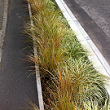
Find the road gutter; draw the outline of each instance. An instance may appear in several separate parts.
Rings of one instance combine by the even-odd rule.
[[[81,44],[88,52],[88,56],[89,60],[93,63],[94,68],[100,73],[108,77],[110,77],[110,66],[103,56],[93,42],[86,32],[77,20],[66,4],[64,1],[65,0],[55,0],[57,4],[62,12],[64,16],[68,22],[68,23],[73,31],[75,32],[77,38]],[[110,96],[110,81],[107,80],[106,82],[107,84],[105,86],[107,90],[107,91],[109,94]]]
[[[38,98],[39,108],[40,110],[44,110],[43,98],[42,93],[41,81],[40,78],[39,67],[37,63],[35,63],[36,79],[36,83],[37,87]],[[28,1],[28,5],[29,13],[31,24],[32,26],[33,24],[33,22],[31,18],[32,18],[31,7],[29,1],[29,0]],[[38,57],[37,52],[38,54],[36,47],[35,49],[35,45],[33,41],[34,56],[37,58]],[[32,40],[34,41],[34,39]]]

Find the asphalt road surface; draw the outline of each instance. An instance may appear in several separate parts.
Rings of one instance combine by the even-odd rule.
[[[85,30],[92,40],[102,54],[110,65],[110,0],[64,0],[77,19]]]
[[[80,3],[80,5],[86,12],[98,25],[98,26],[102,28],[106,34],[110,37],[110,0],[75,0],[79,5]]]
[[[34,103],[38,105],[37,96],[36,83],[34,75],[30,75],[31,72],[29,71],[31,70],[30,66],[33,66],[27,62],[24,62],[24,61],[26,57],[30,52],[30,48],[27,47],[30,46],[26,43],[27,37],[26,35],[22,33],[24,29],[24,24],[27,19],[29,15],[28,14],[27,6],[28,6],[25,0],[9,0],[9,4],[8,17],[6,33],[4,47],[2,57],[0,76],[0,110],[20,110],[23,108],[24,108],[28,107],[29,99]]]

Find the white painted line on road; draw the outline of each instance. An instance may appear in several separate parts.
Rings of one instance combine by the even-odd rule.
[[[55,0],[58,5],[64,16],[67,20],[71,28],[75,33],[77,38],[85,49],[88,51],[88,56],[89,60],[93,63],[94,68],[99,72],[106,76],[110,77],[110,66],[103,56],[102,55],[91,39],[83,28],[77,20],[73,14],[64,1],[65,0]],[[110,81],[105,82],[108,83],[105,86],[110,96]]]
[[[39,108],[40,110],[44,110],[43,98],[42,93],[41,81],[40,78],[39,67],[37,63],[35,63],[36,76],[36,80],[37,90],[38,96]],[[33,26],[33,22],[31,18],[32,18],[31,7],[29,1],[28,2],[29,13],[30,17],[31,23]],[[37,59],[37,53],[38,53],[36,48],[34,47],[36,46],[33,47],[34,51],[34,55]],[[33,38],[33,40],[34,40],[34,39]],[[34,43],[34,42],[33,41],[33,43]]]

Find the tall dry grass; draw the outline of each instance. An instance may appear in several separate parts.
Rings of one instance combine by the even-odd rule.
[[[38,49],[38,57],[36,58],[32,56],[32,61],[37,62],[41,68],[39,69],[46,70],[52,72],[56,69],[58,64],[62,62],[64,58],[64,51],[61,47],[62,44],[61,43],[62,39],[64,39],[64,35],[66,31],[66,28],[62,22],[61,18],[59,16],[58,18],[59,12],[55,11],[54,8],[50,9],[46,8],[45,11],[41,11],[40,14],[34,15],[32,19],[33,19],[34,25],[30,25],[30,27],[28,27],[28,33],[34,40],[35,47]]]

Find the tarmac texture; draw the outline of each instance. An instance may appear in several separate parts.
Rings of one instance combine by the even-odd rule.
[[[97,24],[100,28],[102,28],[109,38],[110,36],[110,0],[75,0],[79,5],[80,3],[80,5],[86,12]]]
[[[26,43],[27,37],[23,32],[24,28],[24,24],[28,17],[29,17],[27,9],[27,3],[23,0],[9,0],[8,17],[6,30],[4,46],[2,56],[1,66],[0,75],[0,110],[20,110],[23,108],[29,107],[28,106],[29,100],[30,100],[38,106],[38,102],[36,86],[36,82],[35,77],[34,75],[30,75],[31,72],[29,71],[31,70],[30,66],[32,66],[32,65],[24,61],[26,57],[30,52],[30,48],[27,46],[30,46]]]

